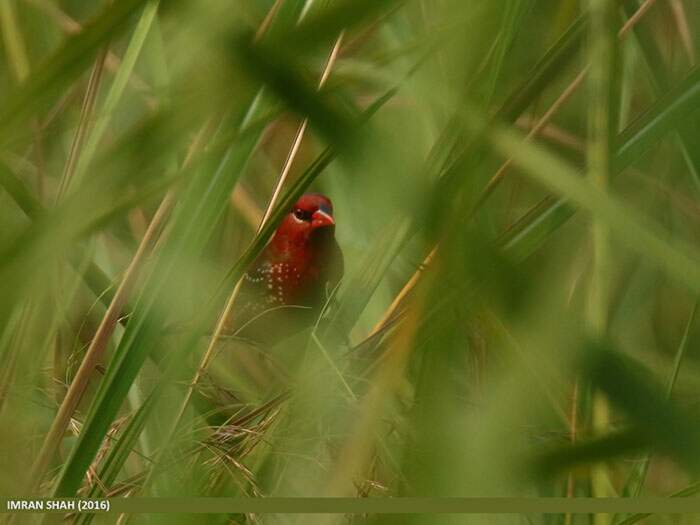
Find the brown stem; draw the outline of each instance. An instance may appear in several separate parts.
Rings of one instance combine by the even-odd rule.
[[[155,240],[175,201],[175,192],[171,189],[163,199],[137,249],[84,357],[78,370],[62,402],[42,445],[31,471],[29,493],[33,493],[43,476],[49,461],[54,455],[77,407],[89,383],[92,374],[102,357],[130,293],[132,286],[137,278],[144,258]],[[205,126],[196,137],[183,164],[185,168],[190,162],[201,141]]]
[[[74,137],[69,154],[59,186],[55,198],[56,204],[60,201],[72,181],[83,144],[90,126],[100,84],[105,60],[107,53],[107,46],[105,46],[99,52],[91,73],[81,109],[81,113],[78,128]]]

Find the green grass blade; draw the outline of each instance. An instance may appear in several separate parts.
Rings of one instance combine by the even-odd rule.
[[[694,324],[698,307],[698,303],[696,302],[691,313],[675,355],[671,374],[666,384],[665,397],[668,401],[670,399],[677,380],[681,365],[688,349],[689,338],[691,330]],[[634,470],[627,483],[623,492],[627,496],[636,497],[640,497],[647,475],[651,459],[650,453],[645,456]]]
[[[668,91],[673,84],[672,77],[656,38],[655,38],[647,24],[635,24],[634,33],[648,67],[648,72],[656,91],[657,95]],[[696,130],[697,118],[689,120],[677,128],[686,163],[696,185],[700,188],[700,137]],[[623,5],[628,16],[632,15],[635,8],[633,1]]]
[[[593,214],[608,225],[616,236],[642,255],[652,260],[671,275],[694,291],[700,292],[700,271],[697,266],[700,261],[700,253],[693,247],[676,242],[667,242],[667,235],[656,226],[643,219],[615,198],[600,191],[581,179],[577,170],[540,147],[520,140],[517,135],[508,130],[500,129],[492,133],[491,140],[494,147],[506,156],[510,156],[516,164],[526,171],[529,175],[558,194],[565,196],[569,201]]]
[[[8,1],[0,4],[0,26],[10,65],[14,71],[15,79],[20,83],[28,76],[30,69],[26,48],[19,24],[18,24],[13,1]]]
[[[159,344],[163,322],[158,311],[162,306],[168,286],[174,284],[178,271],[179,260],[199,252],[228,201],[227,198],[259,138],[261,130],[242,136],[239,143],[224,155],[219,166],[210,172],[206,167],[201,168],[182,197],[179,209],[173,219],[173,231],[170,238],[169,249],[164,249],[152,274],[144,288],[135,310],[93,402],[81,435],[64,467],[54,491],[55,496],[75,494],[107,431],[125,398],[132,383],[145,360],[151,352],[151,347]]]
[[[682,124],[683,118],[689,116],[700,101],[700,70],[696,69],[682,84],[655,103],[650,109],[632,123],[617,138],[618,147],[615,155],[613,173],[618,173],[627,167],[676,127]],[[539,247],[576,212],[566,201],[547,199],[540,207],[526,216],[504,235],[502,242],[506,249],[512,251],[520,257],[526,257]]]
[[[158,11],[159,0],[149,0],[145,6],[135,29],[123,58],[121,65],[112,83],[101,108],[96,112],[98,116],[96,122],[87,139],[82,151],[75,171],[74,178],[79,184],[85,171],[94,156],[98,146],[124,93],[130,76],[142,49],[144,43]]]
[[[0,107],[0,144],[6,143],[12,136],[12,132],[20,121],[51,103],[91,62],[99,47],[122,30],[134,12],[138,10],[146,0],[127,0],[111,4],[96,18],[90,23],[85,25],[81,32],[69,38],[62,47],[46,60],[37,66],[16,91],[8,96]]]
[[[697,452],[700,427],[678,406],[665,397],[663,387],[655,382],[650,371],[637,362],[605,345],[589,343],[581,352],[584,361],[583,370],[593,383],[604,392],[612,404],[616,405],[628,416],[631,429],[608,435],[599,440],[587,442],[548,453],[544,462],[548,465],[547,470],[565,468],[573,463],[590,462],[650,446],[672,456],[689,472],[694,473],[700,467]],[[604,447],[610,447],[613,442],[615,447],[603,452]]]

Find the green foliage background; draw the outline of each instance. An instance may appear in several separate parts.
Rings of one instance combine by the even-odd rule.
[[[699,490],[700,450],[697,301],[700,290],[700,69],[697,0],[253,0],[236,2],[2,0],[0,18],[0,496],[85,496],[692,496]],[[238,280],[298,196],[309,189],[326,193],[334,201],[338,239],[345,255],[346,275],[314,327],[269,349],[217,333],[215,327]],[[197,523],[444,522],[429,516],[211,516],[190,519]],[[643,515],[502,517],[502,521],[633,523]],[[118,515],[67,517],[78,523],[118,521]],[[121,518],[137,523],[163,519],[143,514]]]

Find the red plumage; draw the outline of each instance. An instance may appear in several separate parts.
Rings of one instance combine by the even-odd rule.
[[[228,330],[236,335],[259,342],[273,343],[311,324],[320,313],[330,293],[343,275],[343,256],[335,238],[335,223],[331,201],[324,195],[312,193],[303,195],[282,220],[270,242],[244,275]]]

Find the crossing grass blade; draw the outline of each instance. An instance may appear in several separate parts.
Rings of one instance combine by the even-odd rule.
[[[170,238],[169,249],[165,247],[153,272],[144,286],[131,320],[111,362],[96,398],[93,403],[79,440],[64,468],[54,491],[55,495],[74,495],[81,483],[84,475],[95,455],[104,435],[115,417],[136,375],[151,351],[151,346],[157,346],[164,323],[158,311],[165,299],[165,290],[176,282],[178,273],[183,271],[182,265],[188,254],[195,253],[202,249],[204,244],[227,202],[226,196],[230,193],[253,148],[259,139],[260,130],[244,137],[221,157],[219,166],[211,172],[203,168],[196,174],[182,197],[181,206],[173,220],[173,232]],[[218,203],[213,202],[212,196],[216,196]]]
[[[629,125],[617,138],[618,145],[614,160],[614,173],[619,173],[646,152],[649,148],[654,146],[672,130],[684,125],[685,118],[692,118],[692,109],[699,101],[700,78],[697,68],[675,89],[659,100],[641,116]],[[528,256],[576,212],[564,200],[554,199],[548,197],[513,226],[503,237],[502,242],[507,250],[512,250],[519,258]]]
[[[641,24],[634,27],[634,33],[647,66],[648,73],[657,94],[669,91],[674,82],[668,67],[663,58],[663,53],[649,28],[648,24]],[[692,120],[683,123],[677,130],[683,150],[685,160],[696,184],[700,183],[700,143],[698,139],[698,135]],[[625,11],[629,16],[635,7],[631,1],[624,6]]]
[[[611,402],[619,407],[629,419],[629,428],[612,432],[608,435],[563,449],[549,452],[538,460],[545,471],[565,468],[573,463],[589,463],[650,447],[664,454],[669,454],[693,474],[698,469],[696,446],[699,429],[678,405],[665,398],[662,387],[651,378],[651,373],[638,363],[613,350],[607,345],[591,344],[580,353],[585,362],[583,366],[589,379],[604,392]]]
[[[34,69],[21,86],[8,96],[0,108],[1,121],[0,130],[0,145],[11,139],[13,132],[19,122],[53,102],[66,86],[70,84],[84,69],[90,62],[101,45],[124,28],[131,16],[144,4],[146,0],[130,0],[110,5],[78,34],[69,38],[58,51]]]

